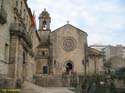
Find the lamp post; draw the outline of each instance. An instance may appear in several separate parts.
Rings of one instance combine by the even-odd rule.
[[[96,56],[94,54],[92,55],[94,62],[94,73],[96,76],[96,66],[97,68],[96,63]]]
[[[95,58],[94,57],[94,62],[95,72],[95,76],[96,74],[96,68],[97,70],[96,61],[96,56],[94,56]]]
[[[82,60],[82,64],[84,65],[84,75],[86,79],[86,61]]]

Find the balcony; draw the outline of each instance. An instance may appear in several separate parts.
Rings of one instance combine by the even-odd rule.
[[[5,24],[7,20],[7,14],[3,7],[1,7],[0,12],[0,22],[1,24]]]
[[[16,35],[23,38],[29,46],[31,49],[32,47],[32,45],[31,38],[28,32],[26,31],[26,27],[23,25],[19,23],[11,23],[10,30],[11,35]]]
[[[11,23],[10,30],[11,31],[14,33],[15,31],[15,33],[24,32],[25,28],[19,23]]]

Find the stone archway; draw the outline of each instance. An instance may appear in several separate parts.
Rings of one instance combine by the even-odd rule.
[[[66,72],[69,72],[73,70],[73,66],[69,61],[66,65]]]
[[[69,60],[65,62],[65,74],[64,72],[62,79],[63,77],[63,85],[68,87],[73,86],[75,85],[77,81],[77,77],[75,73],[74,72],[74,65],[72,61]]]
[[[73,62],[71,61],[66,61],[65,65],[65,69],[66,73],[70,73],[73,72],[74,66],[73,67]]]

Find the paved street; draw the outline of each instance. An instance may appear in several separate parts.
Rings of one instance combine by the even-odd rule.
[[[36,85],[26,81],[23,86],[24,88],[21,93],[76,93],[72,91],[70,90],[74,90],[74,88],[70,87],[40,87]]]
[[[70,88],[64,87],[49,87],[45,89],[49,90],[45,93],[76,93],[70,90],[68,89]]]
[[[29,82],[25,81],[25,83],[23,85],[24,88],[23,88],[21,93],[77,93],[73,91],[76,90],[75,88],[71,87],[41,87]],[[98,88],[96,91],[96,93],[107,93],[105,89],[103,88]],[[125,89],[117,89],[117,92],[115,93],[125,93],[125,92],[122,92],[124,90],[125,91]],[[108,93],[110,93],[109,91]]]

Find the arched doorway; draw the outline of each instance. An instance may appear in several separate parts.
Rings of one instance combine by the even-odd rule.
[[[68,62],[66,65],[66,72],[68,73],[73,71],[73,67],[72,63]]]
[[[48,74],[48,66],[43,66],[43,74]]]

